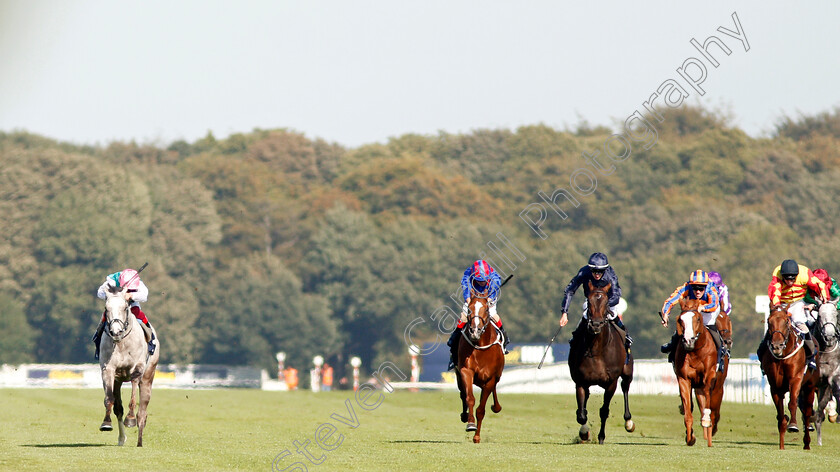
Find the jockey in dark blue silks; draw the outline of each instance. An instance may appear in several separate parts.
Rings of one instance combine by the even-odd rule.
[[[589,293],[588,282],[598,285],[607,282],[611,285],[609,292],[609,302],[610,311],[607,318],[615,324],[625,338],[625,346],[628,351],[633,339],[626,333],[626,328],[614,309],[621,299],[621,290],[616,273],[609,263],[606,255],[597,251],[591,255],[587,265],[580,268],[578,272],[571,280],[565,289],[562,304],[562,315],[560,321],[560,327],[565,326],[568,322],[568,313],[573,295],[581,285],[584,289],[584,296],[588,298]],[[572,342],[582,338],[582,331],[586,325],[588,306],[588,302],[584,299],[583,308],[583,315],[573,334]]]
[[[503,344],[505,354],[509,353],[507,347],[509,340],[496,309],[501,283],[501,279],[498,273],[485,260],[478,260],[465,270],[461,282],[463,293],[464,303],[459,320],[447,343],[450,348],[451,357],[448,370],[455,369],[455,359],[458,347],[460,335],[468,320],[468,304],[471,288],[481,293],[487,293],[489,306],[488,308],[491,321],[497,326],[502,333],[504,339]]]

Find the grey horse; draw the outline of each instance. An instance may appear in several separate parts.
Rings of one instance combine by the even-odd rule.
[[[821,436],[821,426],[826,416],[825,409],[830,400],[834,399],[836,404],[840,403],[840,329],[838,329],[838,320],[837,309],[833,302],[820,305],[817,321],[818,326],[817,335],[820,347],[819,363],[820,375],[818,386],[818,401],[817,416],[814,422],[818,445],[822,445]]]
[[[100,365],[105,397],[104,403],[106,412],[99,431],[112,431],[111,413],[112,409],[116,417],[119,430],[118,446],[124,445],[126,438],[125,427],[138,426],[138,447],[142,446],[143,433],[147,416],[147,407],[151,397],[151,390],[160,354],[159,338],[155,335],[156,348],[154,354],[149,355],[147,342],[138,321],[130,311],[125,289],[114,288],[108,292],[105,305],[107,336],[102,336],[100,343]],[[123,382],[131,382],[132,388],[128,414],[123,422],[123,406],[121,396],[121,386]],[[139,388],[139,405],[136,418],[134,412],[137,405],[135,393]]]

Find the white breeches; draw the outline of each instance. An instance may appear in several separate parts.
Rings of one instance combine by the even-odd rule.
[[[805,305],[804,300],[800,300],[791,304],[788,308],[788,312],[791,316],[794,324],[801,329],[805,327],[804,331],[808,332],[806,324],[807,320],[807,316],[805,312]]]

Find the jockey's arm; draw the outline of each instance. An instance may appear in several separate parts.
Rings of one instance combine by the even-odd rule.
[[[140,282],[137,291],[131,293],[131,297],[132,301],[139,303],[146,302],[148,299],[149,291],[146,285],[141,281]]]
[[[107,297],[108,290],[111,286],[108,282],[107,278],[106,280],[98,289],[97,293],[97,297],[104,300],[108,298]]]

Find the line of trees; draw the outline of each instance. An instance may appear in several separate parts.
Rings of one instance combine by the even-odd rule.
[[[548,240],[537,238],[517,215],[540,190],[549,194],[585,164],[580,153],[597,148],[610,134],[609,128],[582,125],[576,130],[557,130],[540,124],[511,130],[476,130],[468,134],[409,135],[351,149],[285,129],[259,130],[218,140],[211,134],[192,143],[178,141],[166,147],[117,142],[104,147],[77,146],[22,132],[0,133],[0,332],[0,362],[92,362],[90,336],[103,308],[94,291],[109,272],[150,262],[142,277],[152,291],[145,309],[161,335],[163,362],[203,362],[273,366],[274,352],[286,351],[288,365],[307,366],[316,353],[339,367],[356,354],[368,365],[406,359],[403,332],[410,321],[445,304],[465,267],[502,231],[528,257],[504,291],[500,312],[515,342],[544,342],[556,326],[564,286],[593,251],[606,252],[618,273],[630,308],[625,317],[639,357],[658,356],[657,346],[669,337],[655,316],[663,301],[697,267],[721,272],[732,293],[735,355],[745,356],[757,347],[763,325],[754,308],[754,295],[765,293],[771,269],[786,257],[840,275],[840,203],[840,111],[781,120],[771,138],[751,138],[716,113],[691,107],[673,111],[658,125],[659,143],[647,151],[637,151],[576,208],[568,208],[569,219],[547,218]],[[432,337],[432,330],[413,332]]]

